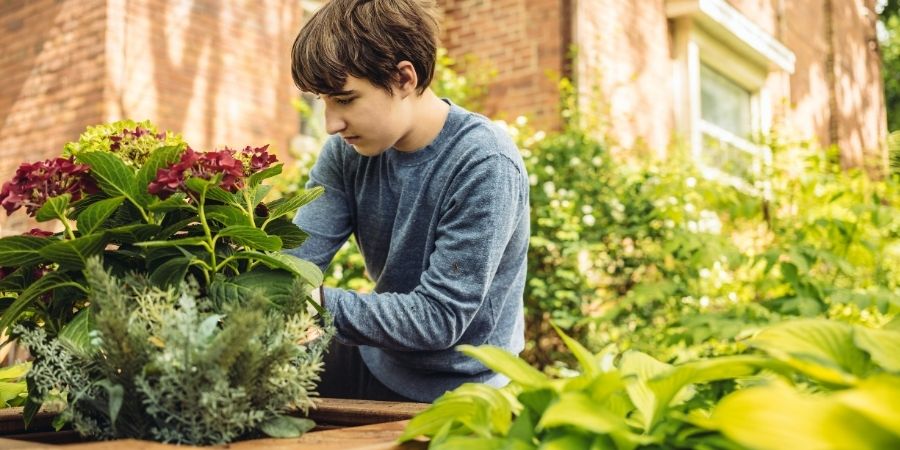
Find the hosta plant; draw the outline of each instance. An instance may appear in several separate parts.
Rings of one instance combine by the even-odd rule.
[[[266,202],[270,187],[262,181],[279,174],[282,167],[266,147],[227,148],[206,152],[195,151],[176,135],[160,132],[150,123],[125,121],[89,128],[78,141],[67,144],[62,156],[35,163],[24,163],[0,191],[0,203],[9,215],[21,209],[35,220],[52,226],[0,239],[0,331],[15,337],[25,330],[40,330],[51,343],[69,329],[90,325],[91,304],[98,301],[85,274],[88,260],[97,257],[106,272],[119,279],[133,273],[155,289],[178,289],[186,281],[195,283],[196,296],[211,304],[209,311],[223,316],[215,330],[228,330],[229,311],[254,299],[263,298],[271,309],[287,317],[296,314],[309,299],[309,290],[321,284],[322,274],[316,266],[281,251],[299,246],[307,236],[290,221],[295,211],[321,193],[319,188]],[[26,404],[26,422],[38,410],[40,394]],[[40,356],[33,365],[36,372],[42,363]]]
[[[461,350],[511,379],[511,384],[501,389],[470,383],[446,394],[410,422],[401,440],[406,441],[422,435],[431,438],[430,448],[445,449],[481,448],[486,449],[634,449],[638,448],[771,449],[798,448],[839,449],[876,449],[900,447],[900,357],[900,327],[890,325],[879,330],[822,319],[790,321],[764,329],[747,343],[757,351],[749,354],[702,359],[673,366],[633,350],[616,359],[613,354],[593,354],[561,332],[560,336],[582,367],[580,374],[565,378],[551,378],[499,348],[465,346]]]

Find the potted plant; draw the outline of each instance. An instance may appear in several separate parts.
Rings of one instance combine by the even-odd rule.
[[[307,312],[310,290],[320,285],[323,276],[316,266],[280,251],[300,245],[307,236],[290,221],[295,211],[321,193],[320,188],[265,202],[270,189],[263,181],[280,173],[282,167],[265,147],[195,152],[177,134],[161,133],[149,122],[124,121],[90,128],[77,141],[66,145],[62,157],[21,165],[12,180],[3,185],[0,202],[9,214],[21,208],[39,222],[59,222],[62,232],[35,229],[25,235],[0,238],[2,310],[0,329],[22,339],[36,356],[28,380],[27,423],[47,397],[64,391],[69,405],[59,420],[70,420],[78,431],[101,438],[130,437],[185,443],[226,442],[259,429],[271,435],[297,435],[310,425],[284,415],[289,408],[307,409],[328,332],[318,339],[307,339],[308,332],[319,329]]]

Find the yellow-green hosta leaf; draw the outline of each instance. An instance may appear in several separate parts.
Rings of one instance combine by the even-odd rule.
[[[562,394],[557,402],[551,405],[544,413],[537,426],[539,430],[548,428],[564,426],[573,426],[593,433],[606,434],[625,428],[624,418],[607,410],[600,404],[583,393],[575,392],[568,392]]]
[[[0,380],[4,380],[6,381],[19,379],[25,376],[31,367],[31,362],[25,362],[11,366],[0,368]]]
[[[900,373],[900,331],[880,329],[873,329],[860,326],[854,327],[854,341],[857,346],[869,354],[873,362],[885,370],[891,372]]]
[[[746,447],[760,450],[803,449],[837,450],[854,449],[858,450],[900,448],[900,439],[869,419],[835,398],[827,396],[812,396],[799,393],[785,384],[779,383],[768,386],[750,388],[736,392],[724,398],[713,410],[709,423],[729,438]]]
[[[900,377],[885,375],[881,375],[864,380],[856,388],[838,392],[834,397],[841,403],[863,415],[900,438]]]
[[[633,404],[641,414],[642,425],[645,431],[649,431],[656,422],[664,409],[668,406],[668,402],[661,403],[656,392],[649,386],[649,380],[672,372],[673,366],[661,362],[644,353],[633,351],[629,351],[623,355],[620,364],[620,371],[623,376],[635,378],[630,382],[626,382],[626,389]],[[693,392],[681,392],[681,396],[692,396]],[[676,392],[681,391],[680,387]]]
[[[670,370],[655,376],[646,382],[649,389],[655,397],[655,405],[652,415],[646,423],[646,431],[652,429],[664,416],[668,407],[688,400],[693,394],[693,384],[725,379],[730,379],[748,376],[757,372],[761,366],[767,365],[767,358],[756,356],[742,355],[701,360],[677,366]]]
[[[27,387],[25,381],[17,382],[6,382],[0,381],[0,407],[8,406],[12,401],[21,395],[27,393]]]
[[[427,436],[431,437],[437,434],[448,421],[455,420],[472,415],[476,405],[474,399],[463,397],[456,397],[445,395],[438,399],[428,408],[411,419],[403,433],[398,439],[399,442],[405,442],[416,438],[420,436]]]
[[[487,367],[496,372],[506,376],[512,381],[529,388],[539,388],[547,385],[549,381],[546,375],[534,368],[530,366],[523,360],[501,348],[487,345],[476,347],[468,345],[461,345],[456,348],[463,353],[478,360]]]
[[[579,363],[583,373],[590,377],[594,377],[600,372],[597,357],[578,342],[570,337],[557,326],[551,323],[553,328],[563,341],[566,346],[572,353]]]
[[[871,368],[867,355],[854,344],[852,327],[847,324],[821,319],[805,319],[785,322],[766,328],[749,341],[751,345],[786,363],[809,376],[828,383],[850,386],[857,382],[857,377],[865,375]]]
[[[511,425],[513,412],[513,406],[509,401],[507,397],[497,389],[487,385],[472,383],[467,383],[454,390],[452,396],[461,396],[480,399],[484,401],[487,406],[487,411],[492,431],[496,434],[505,435],[508,431]]]

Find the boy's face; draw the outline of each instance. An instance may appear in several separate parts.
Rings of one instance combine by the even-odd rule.
[[[401,97],[396,92],[392,95],[365,79],[348,76],[343,92],[332,95],[322,95],[325,105],[326,131],[330,134],[338,134],[359,153],[365,156],[377,156],[396,144],[406,134],[407,126],[408,108]]]

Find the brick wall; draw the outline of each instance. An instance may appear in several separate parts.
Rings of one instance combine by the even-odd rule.
[[[297,0],[264,0],[248,2],[149,0],[8,0],[0,3],[0,92],[0,183],[9,179],[20,163],[58,155],[64,143],[75,139],[87,125],[124,118],[152,120],[162,128],[180,132],[199,151],[224,146],[262,145],[268,143],[284,160],[291,137],[298,132],[298,118],[289,102],[297,94],[290,77],[290,47],[301,23],[302,6]],[[31,225],[20,211],[8,218],[0,211],[0,235],[17,234]]]
[[[87,125],[101,121],[103,117],[104,31],[106,11],[102,0],[63,1],[43,0],[19,0],[0,3],[0,85],[0,183],[9,180],[21,162],[43,159],[60,154],[63,145],[74,137]],[[0,235],[15,234],[32,225],[21,212],[7,218],[5,211],[0,211]]]
[[[666,151],[673,128],[672,95],[673,91],[672,70],[669,36],[663,0],[646,0],[642,2],[624,2],[616,0],[579,1],[575,17],[576,43],[578,50],[578,66],[577,77],[584,110],[590,112],[600,120],[615,147],[623,148],[644,147],[660,152]],[[602,95],[594,95],[598,88]]]
[[[443,42],[453,56],[472,54],[501,70],[489,91],[486,113],[492,116],[504,111],[509,117],[522,114],[539,117],[539,124],[558,125],[557,88],[546,80],[545,71],[564,67],[563,53],[555,53],[567,48],[567,40],[577,45],[579,56],[577,66],[570,74],[577,78],[583,107],[592,108],[614,142],[621,148],[646,147],[663,154],[672,140],[674,128],[671,28],[665,14],[665,0],[626,1],[616,0],[564,1],[536,0],[439,0],[444,11]],[[729,4],[792,50],[796,57],[796,73],[772,72],[766,82],[774,120],[796,136],[839,145],[847,166],[884,158],[883,140],[887,130],[879,58],[874,40],[875,32],[874,0],[832,0],[832,17],[827,21],[823,0],[727,0]],[[826,38],[827,24],[832,23],[835,39],[832,51]],[[827,62],[833,50],[834,64]],[[828,77],[830,70],[834,73],[833,83]],[[828,93],[833,85],[834,99]]]
[[[556,81],[560,74],[566,73],[565,56],[571,37],[569,16],[572,0],[439,0],[442,13],[442,44],[454,55],[471,55],[497,69],[497,76],[490,86],[483,113],[493,117],[513,118],[521,113],[531,116],[536,126],[551,129],[559,126],[559,98]]]
[[[122,117],[150,118],[164,128],[183,132],[185,139],[198,149],[211,149],[215,147],[271,144],[280,156],[285,154],[290,138],[298,130],[297,117],[289,102],[295,92],[290,74],[290,48],[301,21],[300,2],[295,0],[265,0],[250,2],[225,2],[214,0],[183,2],[164,0],[109,0],[109,35],[107,47],[110,63],[107,68],[106,120]]]

